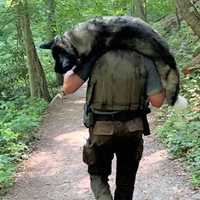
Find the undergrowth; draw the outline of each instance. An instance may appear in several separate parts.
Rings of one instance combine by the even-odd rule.
[[[177,62],[180,69],[181,75],[181,94],[186,97],[189,102],[189,106],[186,110],[181,112],[177,112],[172,108],[163,108],[159,114],[158,118],[162,123],[162,125],[158,127],[156,132],[158,136],[161,140],[167,147],[172,155],[176,158],[181,158],[186,162],[187,170],[191,173],[192,181],[195,186],[200,186],[200,70],[198,69],[188,75],[184,76],[182,72],[183,68],[189,68],[193,67],[192,62],[193,54],[197,51],[200,46],[200,43],[197,37],[195,37],[191,30],[183,22],[181,29],[177,31],[175,29],[165,35],[176,56]],[[158,29],[162,24],[157,24]]]
[[[15,173],[16,169],[17,163],[22,160],[22,156],[28,149],[29,144],[33,141],[34,137],[33,133],[39,126],[41,119],[41,115],[47,107],[47,103],[43,100],[39,99],[27,99],[27,97],[19,97],[15,99],[10,101],[0,101],[0,161],[0,194],[4,193],[8,187],[12,185],[13,181],[13,177]]]
[[[193,112],[189,109],[186,111],[180,113],[176,113],[173,109],[168,108],[160,114],[160,117],[163,121],[163,115],[166,115],[166,112],[169,112],[168,117],[163,125],[158,126],[156,131],[160,139],[166,146],[171,154],[176,158],[183,158],[187,165],[187,170],[191,172],[192,180],[195,186],[200,186],[200,113]]]

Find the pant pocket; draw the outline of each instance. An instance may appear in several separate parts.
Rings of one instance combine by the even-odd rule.
[[[89,138],[86,142],[86,143],[83,147],[83,156],[82,154],[83,162],[86,163],[88,165],[94,165],[96,162],[96,158],[94,146],[91,144]]]

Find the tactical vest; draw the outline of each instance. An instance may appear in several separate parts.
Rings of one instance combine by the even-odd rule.
[[[88,83],[87,93],[86,98],[86,103],[90,106],[93,111],[97,110],[102,111],[122,111],[129,110],[127,111],[141,110],[146,109],[147,105],[145,86],[147,74],[144,64],[144,58],[142,55],[135,52],[125,51],[110,51],[104,55],[98,60],[93,69],[92,74]]]

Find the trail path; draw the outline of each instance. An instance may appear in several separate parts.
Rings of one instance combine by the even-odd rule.
[[[3,199],[6,200],[92,200],[94,199],[89,187],[89,181],[87,173],[87,167],[82,162],[81,153],[83,145],[87,136],[87,131],[82,125],[82,111],[84,99],[85,86],[75,94],[66,98],[63,104],[59,101],[50,106],[42,126],[39,132],[41,135],[41,139],[38,144],[36,149],[32,154],[29,159],[24,162],[17,175],[15,185]],[[145,138],[145,150],[137,178],[135,194],[135,200],[200,200],[200,191],[193,191],[183,171],[178,162],[170,159],[165,149],[155,141],[154,135]],[[114,181],[114,174],[109,179],[113,189]],[[115,163],[113,167],[113,173],[115,170]]]

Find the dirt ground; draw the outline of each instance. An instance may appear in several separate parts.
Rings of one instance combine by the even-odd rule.
[[[38,142],[36,150],[31,154],[28,160],[24,161],[20,168],[16,178],[16,184],[3,199],[6,200],[92,200],[94,199],[89,186],[89,179],[87,173],[87,167],[82,162],[82,147],[87,137],[87,131],[82,124],[82,112],[84,100],[85,86],[74,95],[66,97],[63,104],[59,99],[52,104],[50,106],[40,130],[41,140]],[[137,177],[136,188],[134,198],[136,200],[200,200],[200,192],[193,190],[180,164],[169,157],[166,151],[161,145],[157,143],[153,135],[145,138],[145,151],[142,159]],[[113,166],[113,174],[110,178],[110,182],[113,191],[114,185],[115,160]],[[150,117],[151,124],[153,124],[153,117]]]

